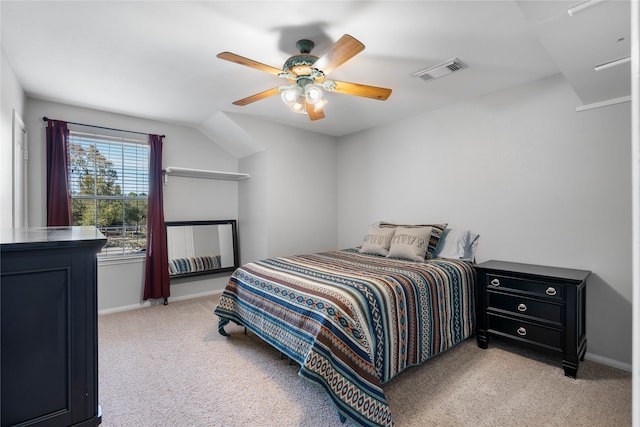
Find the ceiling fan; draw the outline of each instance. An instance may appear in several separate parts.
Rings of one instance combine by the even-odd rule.
[[[338,40],[320,57],[310,54],[314,46],[312,41],[305,39],[299,40],[295,45],[301,53],[288,58],[281,69],[275,68],[229,52],[218,53],[218,58],[257,69],[277,76],[287,80],[290,84],[276,87],[233,102],[234,105],[243,106],[274,95],[280,94],[284,102],[292,111],[307,114],[312,121],[324,118],[323,106],[327,103],[322,90],[380,100],[385,100],[391,95],[391,89],[326,79],[326,75],[366,48],[361,42],[346,33]]]

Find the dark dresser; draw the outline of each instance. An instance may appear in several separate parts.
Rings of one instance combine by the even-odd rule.
[[[43,228],[8,229],[0,230],[1,350],[0,354],[1,408],[1,426],[94,426],[100,424],[101,416],[98,404],[97,321],[97,254],[106,243],[105,237],[94,227],[47,227]]]
[[[487,261],[475,266],[478,273],[477,324],[477,340],[479,348],[487,348],[490,336],[498,336],[560,354],[565,375],[575,379],[580,361],[584,359],[587,344],[585,318],[586,296],[586,282],[589,271],[498,261]]]

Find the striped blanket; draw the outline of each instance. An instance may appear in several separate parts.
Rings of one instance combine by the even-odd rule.
[[[473,333],[475,325],[475,271],[472,264],[464,261],[437,259],[421,262],[395,260],[373,255],[360,254],[355,248],[324,253],[268,259],[243,265],[233,273],[215,311],[219,318],[219,332],[225,335],[224,326],[231,321],[244,326],[301,365],[299,376],[323,387],[337,407],[341,419],[348,418],[357,424],[365,426],[392,426],[394,422],[382,388],[383,384],[408,367],[418,364],[466,339]]]

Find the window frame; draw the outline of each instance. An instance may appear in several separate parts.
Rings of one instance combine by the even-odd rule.
[[[102,232],[107,236],[107,244],[98,255],[100,260],[113,260],[145,257],[146,253],[148,234],[148,223],[147,212],[143,213],[141,217],[144,221],[144,225],[125,222],[126,212],[125,206],[127,202],[143,202],[148,203],[150,162],[150,146],[148,141],[135,138],[111,135],[106,132],[102,134],[84,132],[70,128],[68,138],[68,158],[67,172],[69,179],[69,195],[72,206],[72,222],[73,220],[73,200],[80,200],[94,201],[95,211],[92,225]],[[99,153],[109,162],[114,163],[114,157],[119,157],[116,172],[116,183],[120,188],[121,195],[104,195],[98,194],[98,185],[95,185],[98,169],[95,156],[91,167],[94,179],[93,194],[80,194],[79,190],[74,191],[74,185],[78,185],[80,175],[73,170],[76,164],[72,162],[72,153],[74,145],[93,147]],[[138,145],[145,148],[146,160],[142,175],[147,177],[144,183],[144,191],[140,192],[140,183],[137,179],[138,173],[138,167],[133,168],[134,172],[131,176],[126,174],[127,163],[126,146]],[[109,242],[113,241],[111,234],[104,231],[111,229],[120,229],[119,235],[125,244],[127,240],[126,233],[134,227],[144,227],[144,243],[137,251],[131,250],[127,251],[127,245],[110,246]],[[101,226],[98,221],[99,213],[97,208],[99,201],[117,201],[121,203],[121,221],[116,225]],[[133,176],[137,178],[134,186],[136,190],[136,196],[129,196],[131,188],[127,189],[127,178]],[[116,155],[112,157],[111,153],[104,153],[99,150],[101,144],[107,144],[111,150],[114,146]],[[140,162],[136,157],[136,162]],[[138,148],[136,147],[136,156]]]

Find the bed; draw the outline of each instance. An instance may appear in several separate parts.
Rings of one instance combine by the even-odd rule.
[[[385,238],[371,238],[371,228],[361,247],[305,255],[271,258],[246,264],[234,271],[214,312],[219,318],[218,331],[227,336],[224,328],[230,321],[242,325],[300,365],[299,376],[323,388],[336,406],[340,418],[364,426],[393,426],[394,422],[382,385],[410,366],[417,365],[471,336],[475,326],[475,271],[470,260],[437,258],[438,241],[433,242],[433,227],[429,227],[422,259],[414,260],[396,256],[385,247],[393,248],[392,239],[400,240],[398,231],[412,229],[396,227],[391,232],[378,225],[372,234],[383,233]],[[439,232],[437,241],[442,237],[445,225]],[[384,247],[381,254],[375,247],[380,245]]]

